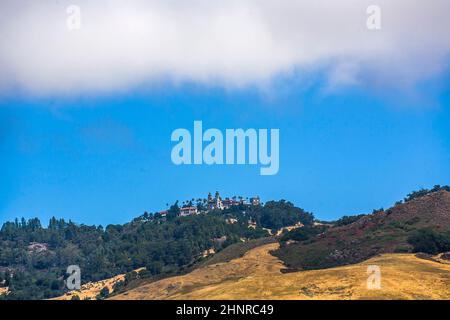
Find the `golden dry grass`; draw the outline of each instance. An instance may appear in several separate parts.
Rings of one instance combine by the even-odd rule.
[[[195,270],[187,275],[174,277],[147,284],[116,296],[112,299],[273,299],[450,299],[450,265],[443,263],[421,259],[412,254],[387,254],[375,257],[359,264],[329,269],[297,272],[284,274],[280,271],[283,267],[282,262],[268,252],[277,248],[278,244],[274,243],[252,249],[242,257],[229,262],[212,265]],[[368,290],[367,285],[367,265],[376,265],[380,267],[381,273],[381,289]]]
[[[65,295],[52,299],[53,300],[71,300],[74,296],[78,296],[82,300],[95,300],[97,296],[104,287],[107,287],[110,292],[113,292],[113,288],[116,283],[125,279],[125,274],[121,274],[114,277],[96,282],[90,282],[85,284],[81,286],[80,290],[75,290],[67,292]],[[141,268],[134,271],[139,272],[144,268]]]
[[[97,296],[104,287],[107,287],[111,293],[113,287],[116,282],[124,280],[124,274],[112,278],[96,282],[90,282],[86,284],[82,285],[80,290],[74,290],[69,292],[62,296],[52,299],[55,300],[71,300],[73,296],[78,296],[82,300],[95,300]]]
[[[9,288],[7,287],[0,287],[0,296],[6,294],[10,293],[9,292]]]

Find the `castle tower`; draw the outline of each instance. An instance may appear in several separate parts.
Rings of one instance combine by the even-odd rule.
[[[223,205],[221,200],[220,195],[218,191],[216,191],[215,196],[215,201],[214,205],[215,209],[218,209],[222,210],[223,209]]]
[[[254,197],[250,198],[250,201],[251,205],[258,206],[256,205],[260,205],[260,200],[259,196]]]
[[[224,208],[220,195],[218,191],[216,191],[215,194],[214,199],[211,193],[208,194],[208,198],[207,205],[208,210],[220,209],[220,210],[224,209]]]

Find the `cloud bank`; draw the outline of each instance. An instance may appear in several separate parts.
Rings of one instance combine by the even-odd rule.
[[[450,0],[376,0],[381,10],[381,30],[369,30],[366,25],[368,6],[375,3],[359,0],[330,1],[326,0],[303,1],[289,0],[235,0],[217,1],[195,0],[177,1],[101,0],[43,1],[1,0],[0,5],[0,91],[11,92],[19,90],[30,94],[49,95],[95,93],[128,90],[140,85],[168,81],[176,83],[188,82],[237,88],[270,83],[275,77],[305,74],[325,69],[327,86],[334,88],[349,85],[384,85],[389,83],[401,86],[408,86],[445,73],[448,66],[450,47],[450,18]],[[71,4],[80,7],[81,29],[71,30],[66,24],[71,15],[66,11]]]

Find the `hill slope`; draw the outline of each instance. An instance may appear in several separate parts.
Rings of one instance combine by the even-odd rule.
[[[278,245],[274,243],[261,246],[251,250],[242,257],[226,263],[221,263],[200,268],[186,275],[169,278],[145,285],[111,298],[116,300],[137,299],[450,299],[450,265],[418,258],[412,254],[385,254],[354,265],[323,270],[305,271],[286,273],[280,272],[284,267],[282,262],[270,254],[271,250],[277,249]],[[381,290],[367,290],[367,265],[376,265],[380,267],[381,273]]]
[[[429,228],[438,232],[450,232],[450,192],[442,190],[425,195],[397,205],[390,209],[365,216],[350,224],[331,228],[312,240],[284,245],[273,253],[289,267],[295,270],[319,269],[357,263],[382,253],[411,252],[413,248],[406,240],[416,231],[425,228]]]

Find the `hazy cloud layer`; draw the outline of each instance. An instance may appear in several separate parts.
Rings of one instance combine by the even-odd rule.
[[[266,84],[278,76],[325,71],[328,87],[334,89],[344,85],[357,85],[382,86],[388,84],[408,87],[422,80],[442,74],[447,67],[450,50],[450,0],[386,0],[370,2],[361,0],[317,1],[274,0],[178,1],[173,0],[155,1],[100,1],[39,1],[1,0],[0,5],[0,91],[7,92],[18,89],[30,94],[49,95],[109,92],[129,89],[141,84],[150,84],[161,81],[182,82],[186,81],[231,87]],[[382,30],[368,30],[366,26],[366,8],[372,4],[378,4],[382,10]],[[65,11],[69,5],[78,5],[81,10],[81,30],[69,30],[66,25],[69,14]]]

